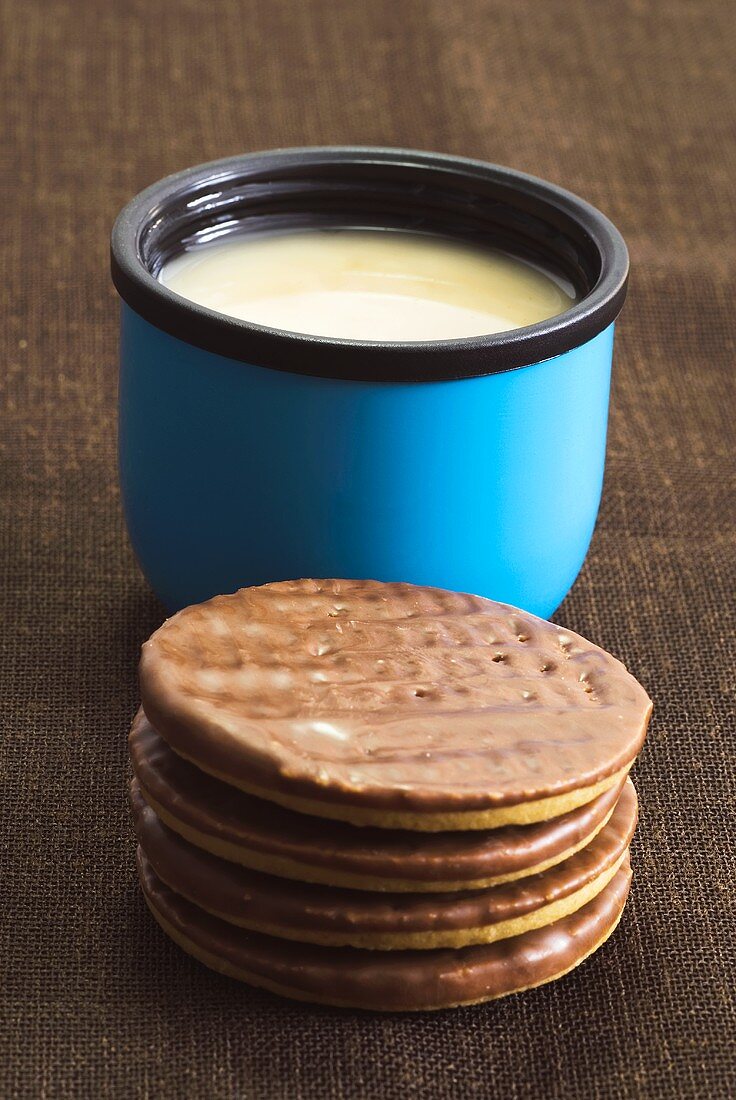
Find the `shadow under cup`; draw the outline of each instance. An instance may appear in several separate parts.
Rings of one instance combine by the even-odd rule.
[[[600,212],[567,191],[515,171],[460,158],[400,150],[311,148],[246,155],[185,170],[142,191],[118,216],[112,235],[112,276],[122,299],[119,450],[122,497],[131,542],[146,577],[169,610],[247,585],[306,576],[400,580],[478,593],[547,616],[559,605],[581,568],[592,535],[602,489],[614,323],[625,298],[628,260],[622,236]],[[492,335],[447,341],[403,344],[338,340],[269,329],[214,312],[173,293],[156,279],[163,263],[186,247],[231,233],[327,226],[384,226],[439,233],[506,250],[562,276],[575,286],[579,300],[567,311],[541,323]]]

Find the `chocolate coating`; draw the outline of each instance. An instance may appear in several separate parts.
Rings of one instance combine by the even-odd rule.
[[[142,703],[153,725],[178,752],[214,774],[255,788],[325,803],[427,814],[488,809],[531,802],[592,786],[629,766],[642,744],[651,711],[649,696],[618,660],[576,635],[521,611],[474,596],[398,583],[300,580],[247,589],[185,609],[164,623],[143,647],[140,668]]]
[[[633,785],[628,782],[609,822],[588,846],[554,868],[516,882],[472,892],[430,894],[376,894],[363,891],[294,882],[249,870],[199,849],[168,829],[146,804],[134,780],[131,796],[139,842],[156,875],[174,891],[202,908],[233,923],[278,936],[312,942],[391,949],[397,947],[428,947],[486,942],[520,932],[519,919],[531,917],[536,925],[554,920],[561,901],[567,901],[566,912],[583,905],[591,891],[606,886],[606,872],[613,873],[627,849],[636,825],[637,801]]]
[[[622,788],[619,784],[593,801],[565,815],[539,824],[469,832],[427,833],[359,827],[300,814],[246,794],[211,777],[177,755],[153,729],[141,709],[134,720],[129,740],[133,768],[149,799],[165,812],[172,826],[194,831],[227,858],[276,873],[286,860],[290,877],[372,889],[428,889],[469,887],[520,875],[560,858],[588,840],[610,814]]]
[[[144,857],[139,858],[140,879],[150,909],[167,933],[188,951],[213,968],[246,981],[298,999],[373,1010],[408,1011],[438,1009],[495,998],[553,980],[579,964],[605,940],[618,921],[628,894],[631,873],[627,859],[603,892],[573,914],[546,927],[491,944],[454,949],[380,952],[347,947],[331,948],[293,942],[246,931],[210,915],[173,892],[158,879]]]

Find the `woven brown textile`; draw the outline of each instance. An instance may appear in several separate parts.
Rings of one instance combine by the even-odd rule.
[[[735,633],[733,312],[736,299],[736,252],[729,192],[736,174],[731,91],[734,18],[731,0],[611,0],[606,4],[569,0],[308,0],[17,0],[1,3],[2,231],[4,321],[0,367],[0,665],[3,795],[0,1092],[3,1097],[307,1098],[632,1097],[725,1097],[734,1094],[734,719]],[[498,161],[550,178],[586,196],[614,218],[630,244],[634,274],[619,330],[606,488],[599,525],[586,568],[557,618],[623,657],[655,699],[655,721],[637,772],[642,808],[632,899],[616,936],[597,957],[558,984],[495,1004],[423,1017],[377,1017],[294,1005],[213,975],[169,944],[146,913],[134,879],[132,828],[126,803],[126,728],[135,707],[137,648],[162,617],[128,550],[119,505],[115,466],[116,302],[107,273],[107,234],[118,207],[142,186],[179,167],[249,149],[308,143],[369,143],[430,148]]]

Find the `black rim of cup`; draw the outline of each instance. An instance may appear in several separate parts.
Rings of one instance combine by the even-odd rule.
[[[137,313],[158,328],[192,345],[235,360],[292,373],[346,380],[380,382],[426,382],[485,376],[542,362],[588,342],[615,320],[625,300],[629,258],[622,235],[600,211],[575,195],[543,180],[498,165],[430,152],[375,148],[312,147],[246,154],[189,168],[163,179],[137,195],[120,213],[112,230],[111,259],[113,281],[122,299]],[[500,333],[452,340],[399,343],[335,339],[268,328],[212,311],[169,290],[157,277],[164,262],[187,247],[236,232],[286,230],[323,226],[370,226],[432,232],[498,248],[537,263],[571,282],[579,300],[563,313],[542,322]]]

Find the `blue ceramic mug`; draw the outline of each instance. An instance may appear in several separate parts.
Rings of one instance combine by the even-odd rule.
[[[614,321],[624,301],[628,267],[627,249],[617,230],[600,212],[572,194],[530,176],[486,163],[422,152],[365,148],[309,148],[244,155],[188,169],[151,186],[123,208],[112,233],[112,276],[122,299],[119,452],[123,504],[132,545],[146,577],[169,610],[247,585],[307,575],[401,580],[483,594],[549,617],[580,571],[594,529],[603,477]],[[437,232],[495,246],[543,265],[574,284],[579,300],[568,311],[540,323],[493,335],[423,344],[339,340],[274,330],[220,314],[176,295],[156,279],[163,263],[186,247],[226,233],[322,225],[380,226]]]

